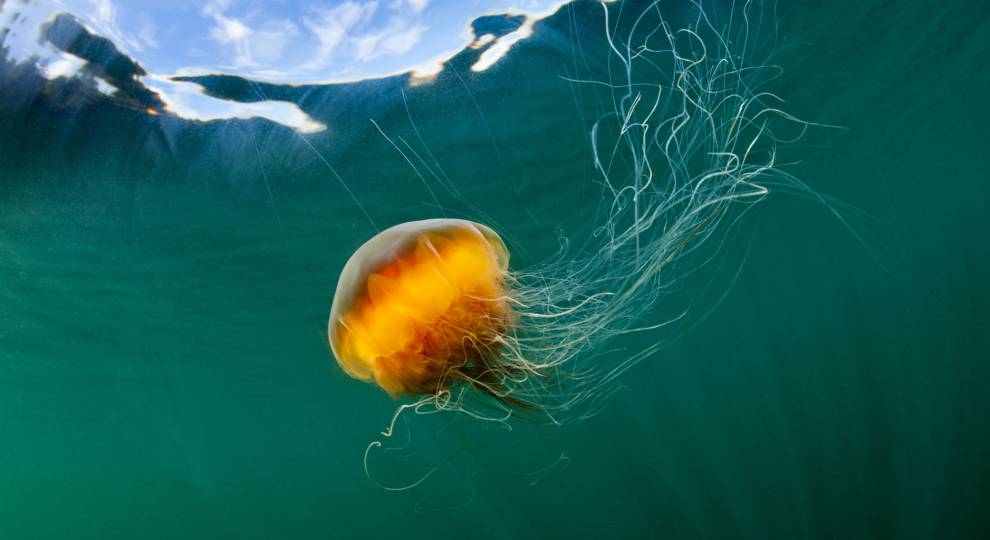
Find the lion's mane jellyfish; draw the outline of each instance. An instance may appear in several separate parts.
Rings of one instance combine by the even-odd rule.
[[[455,382],[464,382],[486,393],[498,396],[503,389],[499,376],[505,372],[498,359],[505,335],[512,323],[511,314],[503,287],[510,257],[500,237],[485,225],[457,219],[435,219],[400,224],[378,234],[358,249],[344,267],[333,301],[328,331],[332,349],[341,367],[354,378],[375,382],[392,396],[433,395],[446,390]]]
[[[611,349],[610,341],[633,332],[649,332],[680,319],[688,309],[664,304],[668,317],[657,317],[656,307],[682,286],[685,277],[716,256],[732,223],[772,189],[815,195],[778,165],[778,144],[796,141],[810,125],[780,110],[782,100],[766,88],[781,72],[772,62],[774,43],[763,45],[762,34],[775,38],[775,2],[715,3],[709,12],[696,2],[601,3],[603,36],[581,43],[581,51],[604,66],[584,77],[563,77],[560,82],[609,94],[599,117],[588,125],[589,163],[602,193],[589,228],[574,237],[561,237],[560,251],[541,262],[520,268],[510,267],[507,248],[493,229],[465,220],[442,219],[405,223],[381,232],[357,250],[343,269],[329,318],[329,340],[338,362],[352,377],[376,383],[394,397],[414,398],[401,404],[384,434],[387,438],[404,410],[420,413],[455,411],[504,424],[516,414],[552,423],[580,420],[598,412],[619,387],[622,373],[663,346],[665,340],[653,335],[620,352]],[[408,161],[420,178],[435,178],[440,186],[453,189],[425,163]]]

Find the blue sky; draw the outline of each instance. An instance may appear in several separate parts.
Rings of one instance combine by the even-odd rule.
[[[0,18],[0,27],[14,26],[9,40],[14,56],[50,54],[37,44],[31,30],[60,12],[73,14],[94,32],[112,40],[118,48],[139,62],[149,72],[156,75],[230,73],[273,82],[330,82],[379,76],[430,65],[469,44],[473,38],[468,25],[476,16],[492,13],[524,13],[537,18],[561,4],[560,0],[227,0],[43,0],[27,4],[20,0],[7,0]],[[20,21],[11,24],[11,15],[18,11]]]
[[[481,71],[495,64],[519,41],[529,36],[534,22],[552,13],[568,0],[46,0],[6,0],[0,9],[0,31],[10,30],[3,42],[13,60],[36,62],[47,78],[74,77],[86,62],[39,39],[40,29],[60,14],[71,14],[92,33],[106,38],[149,73],[138,81],[160,97],[167,111],[183,118],[202,120],[263,117],[309,134],[328,128],[301,111],[294,103],[280,102],[240,103],[207,96],[196,83],[171,80],[175,75],[230,74],[273,83],[309,83],[342,82],[412,71],[414,84],[428,83],[451,55],[470,45],[488,45],[473,69]],[[491,35],[474,36],[469,25],[476,17],[488,14],[524,15],[524,22],[517,30],[497,38]],[[96,88],[111,96],[118,90],[109,81],[95,77]]]

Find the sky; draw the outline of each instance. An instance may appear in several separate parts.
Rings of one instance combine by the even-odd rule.
[[[41,38],[42,29],[61,15],[69,14],[91,34],[105,38],[148,73],[136,77],[137,83],[157,94],[169,112],[183,118],[207,121],[220,119],[262,117],[305,133],[321,132],[327,127],[304,113],[293,103],[271,101],[240,103],[207,96],[198,84],[173,80],[177,76],[213,74],[237,75],[257,81],[292,84],[344,82],[410,72],[414,83],[428,82],[442,69],[444,61],[468,45],[488,46],[472,69],[482,71],[497,63],[516,43],[530,35],[534,23],[553,12],[568,0],[102,0],[0,0],[0,38],[10,60],[35,63],[46,78],[75,77],[87,62]],[[499,36],[475,36],[469,24],[479,16],[491,14],[524,15],[523,23],[514,32]],[[119,89],[109,79],[94,78],[99,91],[113,96]]]
[[[155,76],[227,73],[270,82],[306,83],[346,81],[392,74],[418,68],[428,73],[441,60],[475,40],[468,24],[479,15],[508,13],[525,14],[536,19],[553,11],[563,2],[559,0],[213,0],[42,0],[38,1],[8,0],[0,12],[0,28],[12,28],[6,42],[15,58],[50,57],[55,53],[37,42],[37,28],[60,12],[72,14],[94,33],[108,38],[122,51]]]

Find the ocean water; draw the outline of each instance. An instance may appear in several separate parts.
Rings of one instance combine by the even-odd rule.
[[[514,422],[511,430],[451,414],[402,421],[393,451],[371,453],[367,475],[363,461],[366,448],[389,423],[397,403],[376,387],[350,379],[338,368],[326,343],[326,320],[338,273],[352,252],[381,227],[442,214],[492,223],[505,238],[517,269],[535,265],[597,218],[601,194],[588,137],[593,120],[613,106],[608,89],[566,79],[604,80],[613,71],[600,5],[575,1],[542,21],[489,70],[471,71],[482,50],[464,49],[430,82],[412,85],[403,75],[336,84],[289,85],[221,75],[194,78],[209,94],[235,103],[274,99],[295,104],[327,129],[307,134],[265,119],[192,120],[171,114],[142,86],[104,97],[82,78],[45,79],[37,63],[4,55],[0,68],[0,538],[985,538],[990,532],[990,286],[990,193],[985,131],[990,119],[990,6],[985,2],[778,2],[750,32],[782,70],[767,88],[784,99],[783,110],[837,128],[814,127],[780,153],[788,172],[834,203],[837,213],[812,197],[777,192],[739,216],[713,260],[692,273],[648,319],[655,322],[690,305],[688,322],[671,333],[639,336],[601,353],[618,356],[665,339],[662,349],[623,375],[622,387],[599,414],[567,427]],[[111,80],[126,81],[131,65],[92,34],[90,45],[66,41]],[[419,174],[425,163],[443,171],[455,191]],[[408,163],[383,134],[420,150]],[[723,18],[740,7],[718,2],[705,8]],[[435,467],[437,472],[413,490],[383,489],[413,483]],[[634,12],[647,4],[629,1],[609,7]],[[512,18],[482,20],[496,32]]]

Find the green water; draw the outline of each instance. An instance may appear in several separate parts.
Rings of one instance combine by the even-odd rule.
[[[990,119],[990,6],[985,2],[871,2],[780,4],[777,62],[786,69],[772,87],[795,115],[844,128],[814,130],[788,151],[789,171],[817,190],[869,214],[850,230],[820,203],[780,194],[755,207],[731,232],[720,259],[686,281],[678,295],[715,310],[623,379],[624,388],[600,415],[568,428],[516,425],[512,432],[453,417],[416,419],[408,451],[375,455],[376,480],[412,483],[435,464],[441,467],[420,489],[390,493],[366,477],[361,460],[366,446],[387,425],[396,404],[376,388],[347,379],[324,344],[326,319],[339,268],[374,229],[313,150],[290,131],[259,120],[203,124],[149,116],[102,102],[75,108],[40,90],[18,93],[5,70],[0,145],[0,538],[985,538],[990,530],[990,383],[987,123]],[[520,267],[553,253],[559,231],[575,231],[595,214],[598,198],[586,133],[602,97],[555,76],[594,69],[602,51],[588,50],[577,69],[573,30],[590,50],[601,46],[596,10],[577,10],[571,22],[519,46],[494,69],[404,90],[419,134],[412,131],[395,82],[373,82],[299,98],[324,116],[329,131],[309,137],[379,226],[437,215],[424,184],[367,121],[374,117],[391,135],[423,140],[473,209],[443,192],[437,194],[449,214],[497,223]]]

